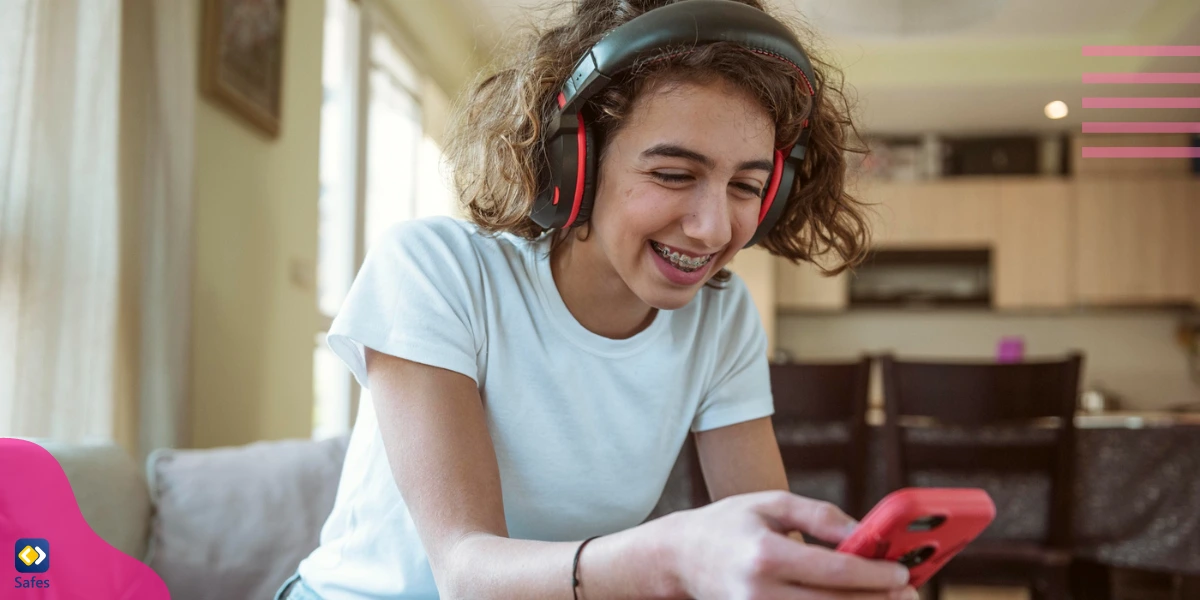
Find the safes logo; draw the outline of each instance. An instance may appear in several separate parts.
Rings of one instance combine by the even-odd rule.
[[[23,538],[16,541],[15,548],[15,566],[17,571],[21,573],[44,573],[48,571],[50,565],[49,544],[46,539],[36,538]]]
[[[23,538],[17,540],[15,546],[15,567],[18,573],[46,573],[50,565],[50,546],[47,539],[39,538]],[[32,575],[24,577],[19,575],[14,578],[14,588],[21,589],[44,589],[50,587],[50,580]]]

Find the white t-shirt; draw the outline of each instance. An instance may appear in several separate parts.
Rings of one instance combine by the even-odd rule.
[[[489,235],[464,220],[436,217],[396,224],[372,248],[328,334],[328,343],[368,390],[363,347],[462,373],[478,383],[499,466],[506,523],[512,538],[566,542],[631,528],[643,522],[655,506],[689,430],[704,431],[773,414],[764,331],[746,287],[736,275],[722,290],[705,287],[682,309],[658,312],[650,326],[628,339],[610,339],[590,332],[571,315],[558,292],[548,261],[549,235],[532,242],[511,234]],[[363,402],[353,429],[333,510],[321,530],[320,545],[298,568],[305,582],[327,600],[438,598],[435,582],[410,514],[392,476],[371,402]]]

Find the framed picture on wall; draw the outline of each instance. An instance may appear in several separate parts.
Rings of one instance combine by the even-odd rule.
[[[204,10],[200,69],[201,87],[206,96],[236,114],[271,138],[277,137],[280,131],[285,10],[286,0],[204,0]]]

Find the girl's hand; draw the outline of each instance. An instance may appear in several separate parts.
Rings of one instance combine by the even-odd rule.
[[[733,496],[703,507],[670,515],[676,531],[673,537],[676,575],[683,589],[696,600],[915,600],[918,594],[908,585],[908,570],[896,562],[872,560],[804,543],[789,534],[799,531],[833,543],[839,542],[853,530],[857,523],[831,503],[812,500],[782,491],[770,491]]]

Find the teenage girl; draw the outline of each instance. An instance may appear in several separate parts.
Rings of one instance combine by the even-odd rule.
[[[855,522],[832,505],[791,494],[770,420],[773,411],[765,332],[745,284],[725,266],[751,243],[798,262],[829,252],[840,259],[838,271],[859,261],[868,245],[861,205],[843,187],[853,126],[831,68],[807,56],[798,32],[767,15],[760,0],[580,0],[565,23],[551,25],[529,39],[517,56],[468,89],[446,147],[466,219],[434,218],[397,224],[372,248],[329,332],[329,343],[369,393],[354,425],[334,507],[322,530],[320,544],[278,594],[290,599],[616,599],[621,598],[776,599],[915,599],[903,567],[803,544],[797,531],[837,543],[853,529]],[[690,430],[694,435],[713,504],[647,521]]]

